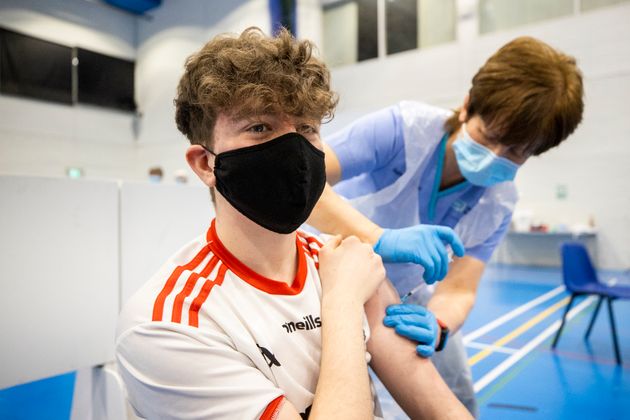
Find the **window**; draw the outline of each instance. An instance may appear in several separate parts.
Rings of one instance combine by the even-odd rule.
[[[9,94],[70,104],[77,102],[128,111],[136,110],[134,98],[134,62],[116,58],[79,48],[74,49],[0,28],[0,93]]]
[[[456,0],[419,0],[419,29],[418,33],[419,39],[418,43],[421,48],[437,45],[456,40],[456,25],[457,21],[456,6]]]
[[[358,60],[358,5],[354,2],[348,2],[334,7],[324,8],[323,20],[324,24],[323,39],[323,49],[325,61],[331,67],[356,63]]]
[[[72,104],[72,49],[64,46],[34,38],[11,31],[0,29],[0,92],[4,93],[69,104]]]
[[[595,9],[621,3],[627,2],[630,0],[581,0],[581,10],[586,11]]]
[[[358,61],[361,61],[378,57],[378,23],[377,0],[357,0],[358,10]]]
[[[418,48],[424,48],[456,40],[456,7],[455,0],[386,0],[387,53],[390,54]]]
[[[328,65],[332,66],[345,65],[378,57],[378,30],[377,0],[354,0],[350,1],[332,1],[324,2],[323,17],[324,32],[323,43],[323,50],[325,59]]]
[[[543,20],[550,19],[573,14],[574,0],[556,0],[552,1],[546,0],[479,0],[479,18],[480,32],[482,34],[514,27]]]
[[[418,0],[386,0],[386,19],[387,41],[387,55],[418,48]]]
[[[134,62],[120,59],[78,48],[77,52],[78,64],[78,102],[129,111],[135,110],[134,93]]]

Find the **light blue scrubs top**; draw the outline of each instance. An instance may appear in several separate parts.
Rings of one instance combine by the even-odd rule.
[[[349,127],[326,138],[326,142],[336,154],[341,166],[341,181],[333,188],[337,193],[349,199],[376,192],[396,181],[405,172],[405,155],[403,133],[403,122],[398,106],[392,106],[368,115],[359,119]],[[485,191],[484,187],[475,186],[466,181],[441,191],[439,189],[447,137],[445,134],[437,148],[429,158],[429,162],[422,176],[418,193],[421,223],[454,227],[467,212],[474,207]],[[508,215],[494,233],[484,242],[466,250],[466,254],[485,262],[489,260],[494,250],[507,231],[512,215]],[[395,208],[391,213],[395,218]]]

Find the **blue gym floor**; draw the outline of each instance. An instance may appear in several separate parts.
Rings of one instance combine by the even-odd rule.
[[[555,352],[549,349],[570,295],[563,289],[560,269],[541,269],[492,266],[487,269],[479,288],[477,302],[463,329],[469,359],[475,383],[481,419],[574,419],[578,418],[607,419],[630,419],[630,329],[627,322],[630,318],[630,301],[617,301],[613,303],[620,349],[625,366],[616,366],[607,309],[603,303],[588,343],[583,338],[596,302],[593,298],[579,298],[573,305],[573,318],[567,322]],[[408,419],[379,383],[377,387],[386,419]],[[622,284],[628,282],[627,273],[605,273],[600,273],[603,281],[616,277]]]
[[[563,287],[559,269],[539,269],[492,266],[487,269],[479,288],[477,303],[463,329],[479,403],[481,419],[629,419],[630,413],[630,308],[630,301],[615,301],[614,306],[620,348],[625,364],[623,368],[615,364],[607,311],[603,305],[588,342],[582,340],[596,302],[592,298],[580,299],[574,305],[573,318],[567,323],[555,353],[550,350],[551,341],[568,299]],[[71,373],[0,391],[0,419],[68,419],[70,414],[74,377]],[[386,419],[408,419],[380,384],[376,383]],[[628,273],[604,273],[600,277],[605,281],[615,276],[623,283],[629,282]]]

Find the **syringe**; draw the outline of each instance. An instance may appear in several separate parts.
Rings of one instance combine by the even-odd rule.
[[[424,284],[421,284],[417,286],[403,296],[401,298],[401,303],[405,303],[406,300],[411,296],[421,289],[423,286],[424,288]]]
[[[421,284],[418,285],[401,297],[401,303],[405,303],[406,300],[425,286],[422,282]],[[448,247],[447,245],[447,250],[448,260],[449,264],[453,262],[453,252],[449,245]]]

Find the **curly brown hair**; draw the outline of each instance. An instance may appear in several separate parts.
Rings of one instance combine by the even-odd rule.
[[[274,37],[267,37],[259,28],[252,27],[243,31],[240,35],[226,34],[216,36],[186,61],[184,74],[180,80],[174,102],[176,109],[175,117],[178,129],[194,144],[211,145],[213,129],[219,112],[233,112],[235,117],[281,112],[289,115],[312,118],[318,121],[332,119],[338,96],[330,89],[330,74],[325,64],[313,55],[314,44],[305,40],[296,40],[285,28]]]
[[[529,37],[519,37],[508,43],[491,56],[472,79],[472,86],[469,92],[468,118],[478,114],[501,145],[521,147],[528,154],[539,155],[558,145],[572,133],[581,121],[584,107],[582,76],[574,58],[556,50],[542,41]],[[446,129],[450,134],[460,128],[457,112],[446,123]]]

